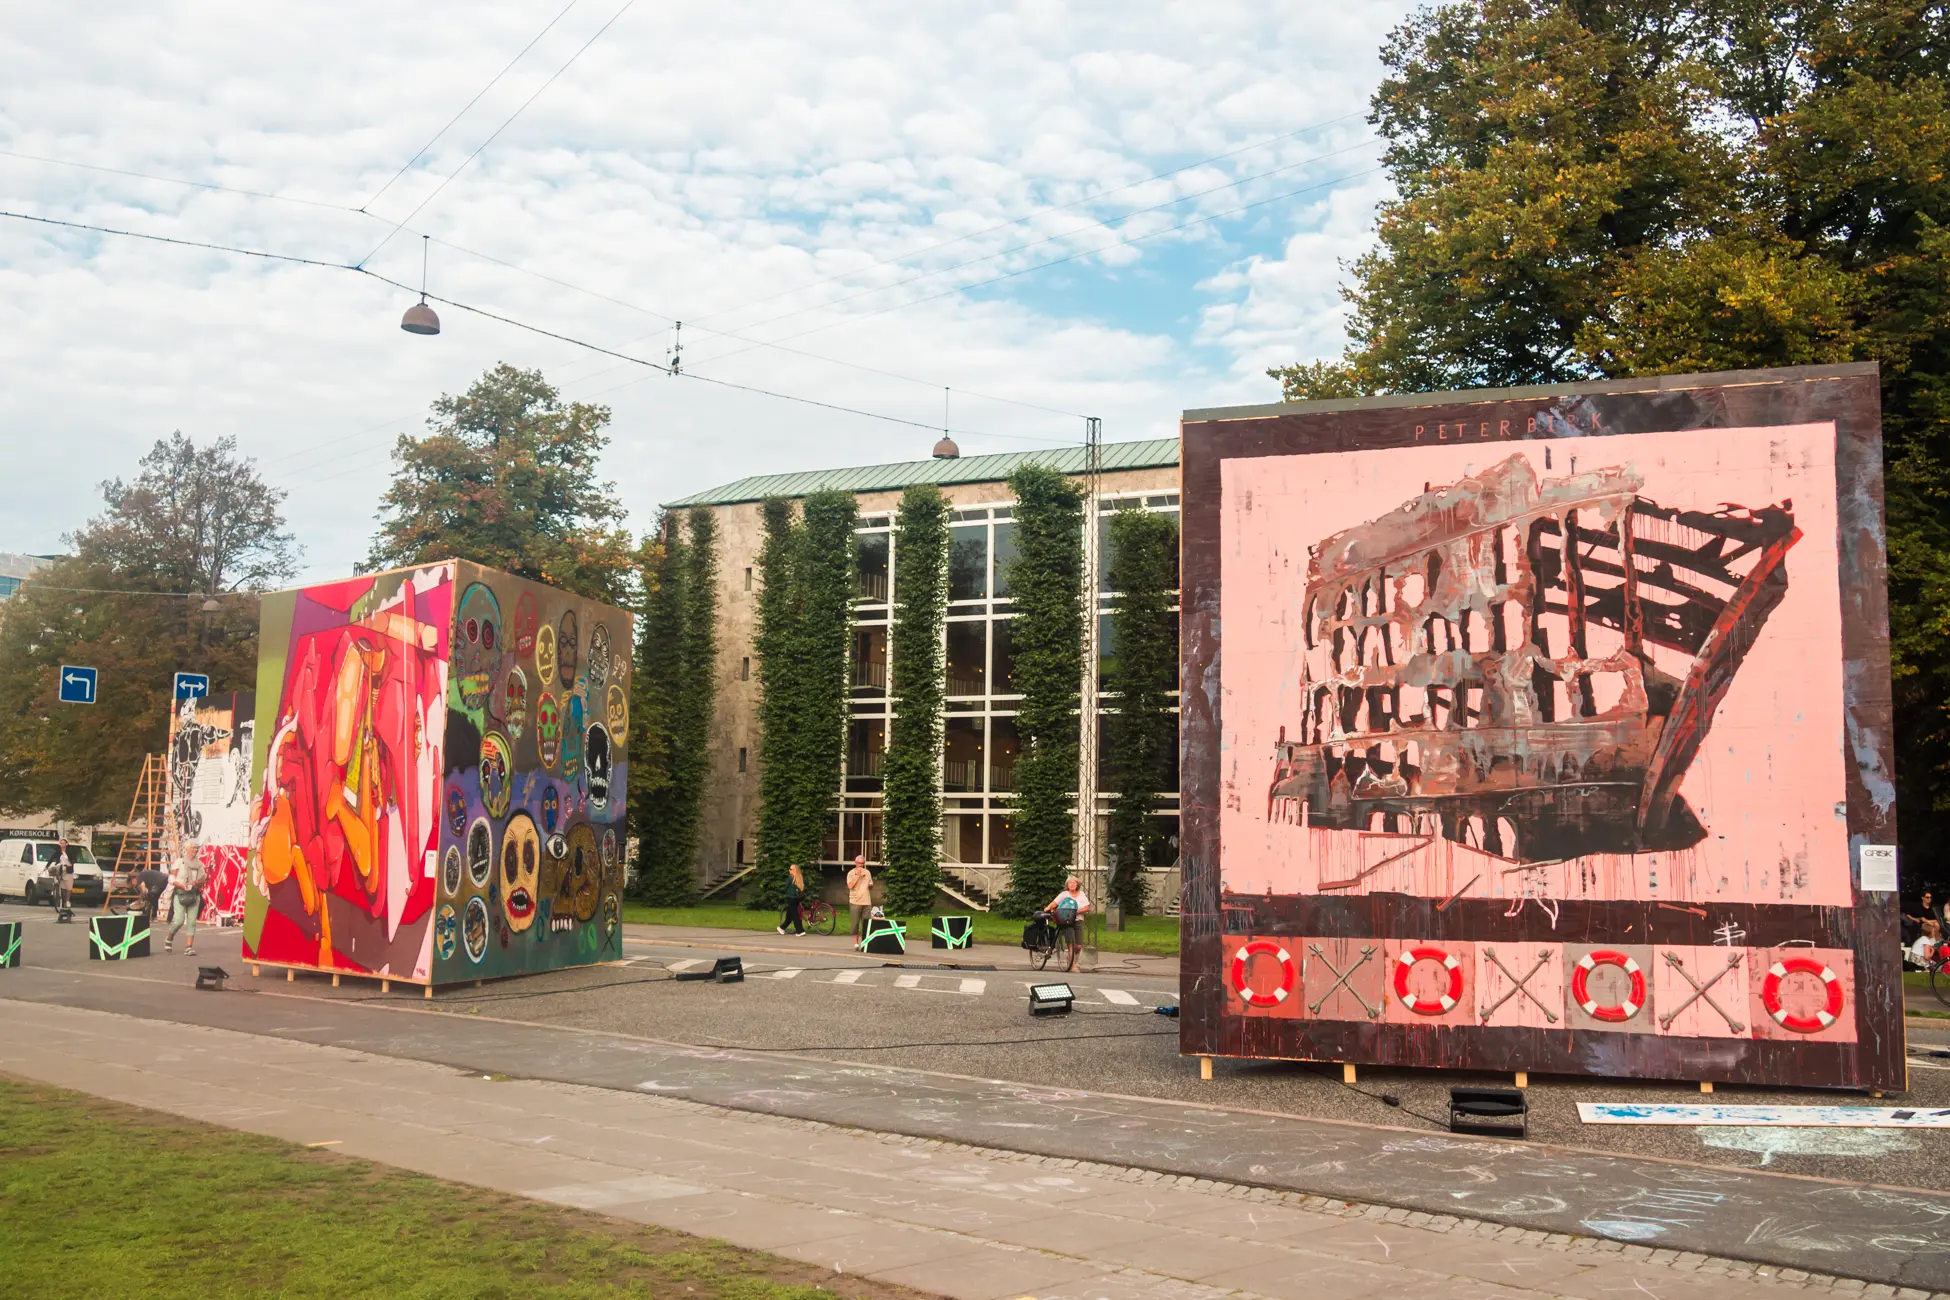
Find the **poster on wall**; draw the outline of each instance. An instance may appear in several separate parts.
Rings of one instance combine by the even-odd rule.
[[[238,923],[243,919],[253,796],[251,760],[254,725],[254,697],[247,693],[179,700],[171,717],[166,776],[168,795],[167,811],[172,856],[196,858],[204,870],[202,922]]]
[[[463,561],[449,561],[281,593],[264,599],[255,741],[258,773],[244,940],[246,959],[440,984],[561,968],[618,957],[632,616],[623,610]]]
[[[1866,1088],[1902,1087],[1900,961],[1888,849],[1895,842],[1876,371],[1846,366],[1187,413],[1184,429],[1186,930],[1184,1050],[1197,1054]]]

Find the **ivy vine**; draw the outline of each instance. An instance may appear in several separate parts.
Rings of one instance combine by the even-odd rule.
[[[1014,604],[1015,678],[1022,695],[1017,721],[1022,747],[1016,763],[1015,847],[1009,886],[997,904],[1004,916],[1027,916],[1061,889],[1073,859],[1073,814],[1078,776],[1082,616],[1082,491],[1054,468],[1025,464],[1011,476],[1016,554],[1007,566],[1006,578]]]
[[[897,511],[895,533],[895,584],[891,646],[892,668],[890,686],[894,711],[885,769],[884,850],[887,907],[895,914],[918,914],[931,910],[939,877],[941,803],[939,765],[943,736],[943,626],[945,614],[949,505],[937,486],[928,483],[907,488]]]
[[[817,865],[840,778],[846,719],[847,660],[854,576],[857,503],[851,493],[823,490],[804,497],[798,521],[788,500],[768,499],[761,506],[765,535],[759,566],[762,580],[756,641],[760,686],[760,807],[754,886],[746,895],[749,907],[777,907],[783,899],[789,864]]]
[[[1173,609],[1177,580],[1178,530],[1173,515],[1126,507],[1109,517],[1110,587],[1115,593],[1115,653],[1105,663],[1104,685],[1115,711],[1103,719],[1106,735],[1106,786],[1115,796],[1109,818],[1108,837],[1113,870],[1107,893],[1130,915],[1143,915],[1147,901],[1146,867],[1157,865],[1164,839],[1154,813],[1160,793],[1168,788],[1176,756],[1177,616]]]
[[[644,555],[644,591],[632,682],[629,793],[630,822],[637,841],[636,896],[654,905],[675,906],[690,902],[695,892],[694,866],[709,768],[709,732],[715,703],[717,522],[711,510],[695,509],[685,518],[664,514]]]

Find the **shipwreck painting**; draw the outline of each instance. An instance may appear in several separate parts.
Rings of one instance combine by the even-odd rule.
[[[1633,1076],[1890,1086],[1901,1066],[1886,1034],[1901,1017],[1892,892],[1861,889],[1858,850],[1895,840],[1873,371],[1844,367],[1819,372],[1581,386],[1511,396],[1454,394],[1195,413],[1185,430],[1185,1050],[1199,1053]]]

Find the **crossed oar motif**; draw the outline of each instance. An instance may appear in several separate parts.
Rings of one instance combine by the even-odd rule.
[[[1519,978],[1500,960],[1494,949],[1485,947],[1484,955],[1493,964],[1513,983],[1494,1004],[1480,1011],[1481,1020],[1486,1024],[1499,1008],[1519,994],[1525,997],[1542,1011],[1548,1023],[1555,1024],[1558,1018],[1554,1011],[1528,989],[1528,982],[1537,975],[1552,957],[1549,951],[1542,953],[1527,974]]]
[[[1738,1034],[1743,1032],[1743,1025],[1718,1004],[1709,993],[1712,988],[1742,962],[1742,954],[1738,952],[1730,954],[1726,964],[1702,984],[1693,977],[1676,954],[1669,951],[1664,954],[1665,961],[1682,975],[1695,992],[1669,1013],[1660,1017],[1661,1028],[1668,1028],[1675,1019],[1696,1001],[1703,1001],[1726,1021],[1731,1032]]]
[[[1337,990],[1344,987],[1367,1012],[1370,1019],[1380,1018],[1381,1008],[1377,1005],[1370,1005],[1355,986],[1351,985],[1351,978],[1378,950],[1372,945],[1363,947],[1357,959],[1353,961],[1345,971],[1337,968],[1318,943],[1309,944],[1310,953],[1319,959],[1337,978],[1318,999],[1309,1005],[1309,1012],[1317,1015],[1324,1004]]]

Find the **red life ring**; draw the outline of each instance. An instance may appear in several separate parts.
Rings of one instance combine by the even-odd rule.
[[[1412,1013],[1430,1016],[1442,1014],[1454,1008],[1460,1002],[1464,989],[1464,980],[1459,959],[1438,948],[1422,946],[1400,952],[1393,978],[1395,994]],[[1408,977],[1413,967],[1423,961],[1442,962],[1448,973],[1448,989],[1439,999],[1419,998],[1409,990]]]
[[[1231,970],[1231,982],[1237,995],[1251,1007],[1276,1007],[1283,1003],[1297,988],[1299,977],[1298,968],[1287,949],[1270,940],[1255,939],[1241,946],[1235,953]],[[1248,958],[1256,954],[1268,954],[1275,958],[1281,969],[1281,985],[1268,993],[1258,993],[1251,988],[1247,979]]]
[[[1826,964],[1807,957],[1791,957],[1776,961],[1770,968],[1762,985],[1761,996],[1764,1007],[1776,1022],[1789,1030],[1800,1033],[1814,1033],[1833,1025],[1839,1017],[1844,1001],[1843,988],[1838,975]],[[1780,999],[1780,986],[1784,977],[1792,973],[1812,974],[1824,982],[1826,997],[1825,1005],[1809,1017],[1791,1015]]]
[[[1571,991],[1573,1000],[1584,1013],[1596,1019],[1613,1023],[1626,1021],[1637,1015],[1644,1007],[1647,995],[1646,976],[1636,960],[1627,954],[1606,950],[1594,950],[1581,957],[1572,974]],[[1625,999],[1616,1005],[1600,1006],[1589,996],[1587,982],[1589,974],[1599,965],[1615,966],[1629,974],[1631,982],[1630,990]]]

